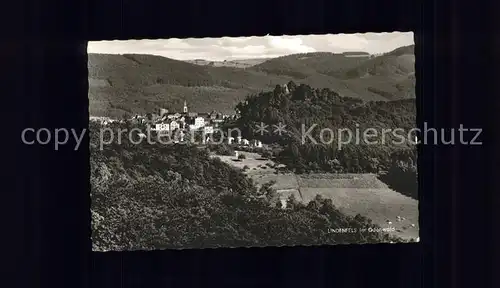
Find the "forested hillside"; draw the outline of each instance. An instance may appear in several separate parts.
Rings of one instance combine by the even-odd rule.
[[[316,52],[314,53],[294,54],[275,58],[254,66],[250,69],[258,71],[264,71],[271,74],[282,75],[287,75],[299,79],[303,79],[316,74],[333,75],[341,75],[343,71],[355,68],[369,59],[369,55],[362,57],[348,57],[348,55],[342,54],[336,54],[328,52]]]
[[[415,97],[414,58],[412,46],[401,48],[377,57],[353,57],[347,54],[336,54],[324,52],[290,55],[268,60],[256,65],[208,65],[202,60],[186,62],[153,55],[125,55],[89,54],[89,92],[90,112],[92,116],[106,116],[119,119],[124,114],[152,112],[161,107],[173,110],[181,110],[184,99],[188,102],[192,111],[205,112],[216,110],[229,113],[233,111],[235,105],[241,101],[249,94],[271,89],[278,84],[282,85],[290,81],[311,86],[331,89],[344,96],[367,100],[384,101]]]
[[[399,186],[397,191],[417,199],[416,184],[416,171],[417,155],[416,146],[411,142],[415,137],[408,133],[416,126],[416,104],[414,99],[366,102],[354,98],[342,97],[337,93],[329,89],[315,89],[306,85],[299,85],[289,82],[289,95],[279,85],[272,91],[259,93],[248,97],[236,107],[242,115],[234,125],[240,128],[244,137],[255,138],[269,144],[278,144],[281,148],[274,152],[275,161],[280,162],[296,173],[321,172],[354,173],[387,173],[384,179],[387,184]],[[275,129],[271,125],[286,124],[286,132],[281,135],[274,133],[259,134],[254,128],[262,122],[270,126],[269,130]],[[401,183],[392,183],[392,181],[400,181],[397,170],[410,175],[404,182],[406,186],[401,189]],[[366,140],[362,134],[368,129],[375,130],[376,136]],[[322,135],[321,129],[333,130],[333,137],[328,133]],[[342,129],[349,129],[352,136],[351,140],[346,132],[340,136]],[[393,132],[383,134],[384,130]]]
[[[259,190],[242,171],[209,156],[208,151],[187,145],[131,144],[125,136],[121,144],[116,143],[99,148],[99,125],[91,122],[90,129],[91,153],[90,162],[91,166],[92,232],[93,247],[96,251],[174,248],[191,248],[252,246],[317,245],[349,243],[376,243],[390,241],[389,237],[381,233],[330,233],[331,229],[348,227],[353,228],[370,227],[377,228],[362,216],[348,217],[338,211],[329,200],[318,197],[306,206],[290,197],[286,210],[279,207],[275,190],[269,185],[263,185]],[[113,124],[107,127],[114,129],[123,128],[132,129],[131,124]]]

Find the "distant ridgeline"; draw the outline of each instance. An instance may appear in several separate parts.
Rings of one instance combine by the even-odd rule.
[[[196,60],[190,61],[181,61],[153,55],[125,55],[89,54],[89,111],[92,116],[106,116],[117,119],[123,115],[144,114],[166,106],[174,109],[181,108],[184,100],[190,103],[192,111],[201,112],[219,111],[226,114],[231,114],[236,104],[244,100],[247,95],[272,89],[277,85],[282,85],[291,81],[319,88],[327,88],[337,92],[341,96],[356,98],[368,101],[382,101],[415,98],[414,51],[413,45],[399,48],[381,55],[371,55],[359,52],[349,52],[341,54],[322,52],[295,54],[269,59],[260,59],[216,62]]]
[[[347,57],[370,57],[370,54],[366,52],[345,52],[341,54]]]

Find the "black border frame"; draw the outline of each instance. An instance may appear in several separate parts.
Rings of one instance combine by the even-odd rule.
[[[7,95],[7,109],[5,139],[13,139],[4,151],[7,191],[15,191],[5,219],[15,219],[5,226],[8,251],[22,251],[21,257],[14,255],[10,268],[17,268],[16,283],[23,287],[113,287],[146,287],[150,284],[169,284],[183,287],[208,285],[207,281],[219,286],[322,286],[363,287],[367,285],[405,287],[489,287],[494,270],[481,265],[490,265],[493,232],[490,193],[495,191],[495,134],[491,134],[495,112],[491,97],[496,79],[487,69],[492,51],[477,42],[489,36],[478,31],[491,31],[485,11],[496,11],[493,7],[482,6],[483,10],[476,9],[474,3],[451,6],[446,2],[427,1],[421,4],[389,1],[367,2],[260,1],[227,3],[187,1],[160,4],[133,0],[108,0],[37,5],[28,9],[23,22],[9,18],[19,29],[8,35],[2,49],[2,63],[10,68],[3,78]],[[419,118],[437,127],[451,127],[461,123],[468,127],[484,127],[483,147],[422,147],[419,161],[421,192],[421,244],[314,247],[218,249],[173,251],[90,253],[88,144],[75,152],[69,147],[54,151],[50,147],[28,146],[19,143],[20,131],[26,127],[78,127],[82,129],[88,126],[87,67],[85,40],[147,38],[230,36],[372,32],[415,31],[416,37]],[[24,33],[28,38],[20,38],[15,32]],[[467,245],[474,246],[474,250],[465,249]],[[475,23],[461,24],[472,19]]]

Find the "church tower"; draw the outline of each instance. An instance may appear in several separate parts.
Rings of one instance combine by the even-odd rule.
[[[188,113],[188,109],[186,101],[184,101],[184,104],[183,113]]]

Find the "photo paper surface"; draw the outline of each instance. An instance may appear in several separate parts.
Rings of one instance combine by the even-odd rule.
[[[93,251],[108,251],[237,247],[291,246],[419,242],[418,206],[416,110],[414,41],[412,32],[381,33],[167,39],[89,42],[88,46],[92,239]]]

